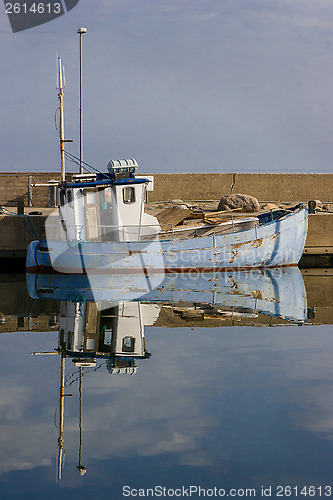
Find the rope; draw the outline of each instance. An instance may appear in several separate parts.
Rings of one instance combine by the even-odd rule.
[[[6,215],[23,217],[29,231],[33,237],[39,240],[40,240],[40,236],[36,228],[30,215],[20,214],[18,214],[14,212],[12,212],[3,206],[0,206],[0,211]],[[30,227],[28,222],[27,219],[29,219],[32,226],[32,228]]]
[[[30,215],[22,215],[29,230],[33,237],[38,238],[36,239],[40,240],[40,236],[32,220]],[[30,228],[28,222],[27,224],[27,219],[28,217],[32,225],[33,228],[33,232]]]
[[[83,239],[72,239],[68,241],[68,245],[70,248],[74,248],[75,246],[79,246],[83,247],[85,246],[87,242]]]

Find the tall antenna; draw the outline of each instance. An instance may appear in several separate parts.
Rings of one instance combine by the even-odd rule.
[[[65,160],[64,141],[65,143],[64,134],[64,118],[63,101],[64,89],[63,70],[60,57],[58,57],[58,89],[59,93],[58,93],[60,112],[60,144],[61,166],[61,181],[64,182],[65,180]]]
[[[86,33],[87,33],[87,29],[83,27],[77,30],[77,34],[79,34],[80,46],[80,174],[84,173],[83,172],[83,132],[82,111],[82,35]]]

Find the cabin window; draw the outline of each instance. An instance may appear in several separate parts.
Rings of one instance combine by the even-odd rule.
[[[103,210],[110,210],[112,207],[112,193],[110,188],[100,188],[98,191],[100,208]]]
[[[95,351],[96,349],[96,339],[94,338],[87,338],[86,343],[86,349],[90,351]]]
[[[104,198],[106,203],[111,204],[112,202],[112,193],[111,188],[106,188],[104,191]]]
[[[64,206],[65,202],[65,194],[64,190],[60,190],[60,206]]]
[[[96,191],[91,189],[87,189],[86,192],[86,203],[89,205],[95,205],[97,202]]]
[[[20,328],[24,328],[24,317],[22,316],[18,316],[17,321],[17,327]]]
[[[135,188],[133,187],[124,187],[123,190],[123,200],[124,204],[128,204],[136,202],[135,201]]]
[[[104,332],[104,345],[106,345],[111,346],[112,340],[112,329],[105,329]]]
[[[135,338],[133,337],[127,336],[123,338],[122,347],[122,352],[128,352],[132,353],[134,352],[135,344]]]
[[[71,190],[67,190],[67,202],[70,203],[72,202],[72,194]]]

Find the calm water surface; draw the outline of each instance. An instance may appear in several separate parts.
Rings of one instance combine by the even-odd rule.
[[[19,300],[16,306],[7,304],[8,313],[3,310],[1,342],[0,449],[1,499],[58,498],[105,498],[162,497],[181,496],[194,498],[232,496],[239,498],[249,496],[264,497],[263,488],[270,497],[320,498],[333,496],[333,332],[331,324],[293,324],[270,327],[268,320],[259,327],[242,324],[242,316],[235,313],[233,326],[227,326],[215,315],[213,323],[193,319],[185,326],[185,315],[177,323],[175,310],[171,329],[152,304],[148,316],[155,326],[144,326],[145,346],[151,355],[136,361],[136,368],[131,370],[117,366],[104,357],[96,358],[96,364],[76,361],[69,355],[65,358],[64,398],[60,397],[62,355],[30,355],[34,353],[53,352],[59,346],[57,308],[49,302],[44,304],[48,317],[47,327],[42,333],[37,315],[26,318],[18,310],[26,311],[30,301],[24,296],[22,279],[2,284],[5,304],[5,289]],[[6,326],[14,319],[25,331],[7,331]],[[106,324],[114,314],[98,315],[99,325]],[[63,434],[59,428],[61,420],[61,400],[64,404]],[[134,324],[127,323],[127,336],[136,329]],[[61,468],[59,464],[59,448],[63,450]],[[106,340],[109,330],[105,325],[103,329]],[[253,324],[261,322],[259,314]],[[136,372],[131,375],[120,371]]]

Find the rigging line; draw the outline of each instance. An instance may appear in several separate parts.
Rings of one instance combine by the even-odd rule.
[[[67,160],[68,160],[74,163],[79,166],[80,166],[80,162],[72,158],[69,153],[65,151],[65,153]],[[83,169],[87,171],[88,172],[89,172],[88,168],[82,165]]]
[[[57,115],[60,110],[59,106],[55,111],[54,119],[55,121],[55,128],[58,132],[57,116]]]
[[[72,158],[72,156],[66,151],[64,152],[68,160],[69,160],[77,164],[79,164],[79,161]]]
[[[79,161],[79,158],[75,155],[74,154],[67,151],[66,152],[67,154],[74,158],[78,161]],[[94,168],[93,166],[84,161],[83,162],[84,164],[92,168]]]
[[[80,372],[79,370],[77,371],[72,373],[69,378],[66,378],[65,382],[65,386],[68,387],[69,387],[74,383],[80,379]],[[93,369],[88,371],[86,366],[84,372],[82,372],[82,377],[99,369],[104,365],[106,364],[106,361],[105,361]],[[71,380],[69,384],[69,381],[72,377],[73,378],[74,375],[77,375],[75,379]]]
[[[94,170],[99,173],[103,173],[101,171],[84,161],[82,159],[82,163],[86,165],[90,168]],[[73,154],[66,151],[67,154],[79,161],[80,161],[78,157],[77,157]]]
[[[78,372],[79,374],[79,371],[75,371],[77,372],[74,372],[71,374],[66,375],[65,382],[65,386]]]

